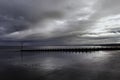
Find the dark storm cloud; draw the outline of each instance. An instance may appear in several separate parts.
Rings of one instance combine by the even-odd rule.
[[[87,1],[81,0],[75,0],[77,1],[69,0],[64,0],[66,1],[60,0],[62,1],[56,0],[35,0],[37,1],[27,0],[26,1],[20,0],[22,1],[13,0],[9,3],[8,4],[8,0],[1,0],[1,15],[3,15],[4,13],[5,16],[8,15],[13,18],[23,17],[24,19],[23,23],[20,24],[23,25],[27,23],[29,23],[29,25],[26,25],[27,29],[22,30],[18,31],[14,31],[13,27],[12,28],[13,30],[13,32],[5,34],[5,37],[9,37],[18,38],[16,37],[22,38],[26,38],[27,36],[31,36],[36,37],[36,36],[40,38],[48,37],[52,37],[66,34],[66,33],[77,30],[78,29],[85,30],[84,28],[86,24],[90,24],[88,23],[88,19],[93,12],[94,12],[92,9],[92,3],[88,3]],[[10,22],[12,27],[13,26],[15,24]],[[84,27],[79,27],[79,25],[82,26]],[[93,0],[90,1],[93,2]],[[21,27],[20,27],[21,29],[23,28]],[[9,21],[8,22],[9,24]],[[63,33],[65,34],[62,34]]]
[[[0,0],[0,13],[4,15],[9,15],[13,17],[17,17],[22,16],[29,21],[30,19],[30,21],[34,21],[34,20],[36,21],[44,17],[57,17],[61,16],[61,15],[60,11],[57,10],[57,4],[63,0],[59,1],[60,0],[34,0],[36,1],[30,0],[10,0],[12,1],[6,0]],[[54,3],[54,7],[53,5]]]
[[[29,0],[10,0],[12,1],[6,0],[0,0],[0,35],[5,36],[3,35],[8,35],[14,33],[15,33],[26,30],[27,29],[31,28],[31,25],[41,21],[47,18],[57,18],[62,16],[62,13],[56,9],[50,8],[52,7],[54,6],[48,6],[51,5],[47,3],[51,2],[51,3],[55,2],[54,4],[60,1],[46,0],[35,0],[37,1]],[[34,27],[33,25],[32,27]]]
[[[33,0],[10,0],[12,1],[6,0],[0,0],[0,34],[2,39],[9,39],[16,40],[20,39],[24,40],[28,39],[37,40],[43,40],[42,42],[46,41],[46,44],[53,43],[51,44],[58,43],[64,44],[69,42],[74,43],[82,43],[89,42],[93,44],[94,40],[99,42],[104,39],[107,38],[111,38],[113,42],[112,36],[113,37],[115,35],[119,36],[120,27],[120,9],[119,11],[120,6],[119,5],[120,1],[118,0]],[[57,40],[53,42],[52,41],[52,40]]]

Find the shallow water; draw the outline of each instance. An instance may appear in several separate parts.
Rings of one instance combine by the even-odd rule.
[[[7,52],[0,52],[0,64],[1,62],[0,69],[0,80],[120,80],[120,51],[101,51],[82,53],[59,53],[52,52],[46,53],[32,52],[32,53],[14,52],[9,52],[5,51]]]

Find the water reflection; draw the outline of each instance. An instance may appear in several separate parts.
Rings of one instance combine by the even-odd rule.
[[[65,80],[107,80],[119,80],[120,78],[119,76],[120,72],[120,55],[119,53],[120,51],[114,51],[108,52],[110,51],[104,52],[106,51],[98,51],[100,52],[95,51],[97,52],[85,53],[35,53],[37,52],[31,53],[23,53],[23,61],[21,62],[18,60],[16,60],[16,57],[20,57],[19,56],[15,56],[15,58],[10,58],[13,59],[7,63],[7,60],[6,63],[1,63],[0,70],[0,75],[2,75],[4,79],[0,79],[3,80],[19,80],[23,79],[28,80]]]
[[[111,53],[100,51],[99,52],[87,53],[46,53],[46,55],[42,55],[42,53],[40,56],[40,54],[32,56],[24,56],[24,61],[23,63],[28,66],[37,68],[40,69],[38,68],[45,70],[45,71],[48,70],[48,71],[61,69],[65,67],[74,67],[72,66],[80,64],[83,65],[87,67],[88,65],[88,67],[91,66],[97,66],[94,64],[103,64],[109,60],[110,54]],[[35,54],[34,52],[33,54]],[[102,65],[101,66],[102,68]]]
[[[109,59],[110,53],[109,52],[101,51],[97,52],[96,52],[88,54],[84,54],[82,57],[88,61],[90,61],[93,62],[91,61],[97,62],[101,62],[102,60],[107,61],[108,57]],[[80,55],[79,57],[81,57]]]

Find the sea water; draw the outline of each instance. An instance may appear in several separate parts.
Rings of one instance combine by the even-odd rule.
[[[120,51],[103,51],[85,52],[75,52],[77,53],[73,52],[43,52],[45,53],[37,52],[25,52],[13,51],[15,52],[9,51],[4,51],[0,52],[0,80],[119,80],[120,78]]]

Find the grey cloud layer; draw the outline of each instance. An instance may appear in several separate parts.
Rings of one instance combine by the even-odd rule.
[[[45,41],[48,40],[52,39],[57,38],[58,42],[67,43],[67,38],[73,41],[70,42],[75,43],[79,43],[75,40],[77,40],[82,43],[88,42],[88,40],[88,39],[92,39],[89,41],[91,44],[95,40],[99,42],[104,42],[104,37],[109,38],[106,36],[110,36],[111,40],[110,42],[114,40],[111,38],[115,35],[117,35],[116,37],[118,38],[120,34],[119,35],[120,28],[119,30],[120,23],[119,25],[120,19],[120,9],[120,0],[33,0],[10,0],[12,1],[6,0],[0,0],[0,34],[2,39],[41,39]],[[65,37],[67,37],[66,38],[62,38]],[[119,40],[116,41],[119,42]]]

